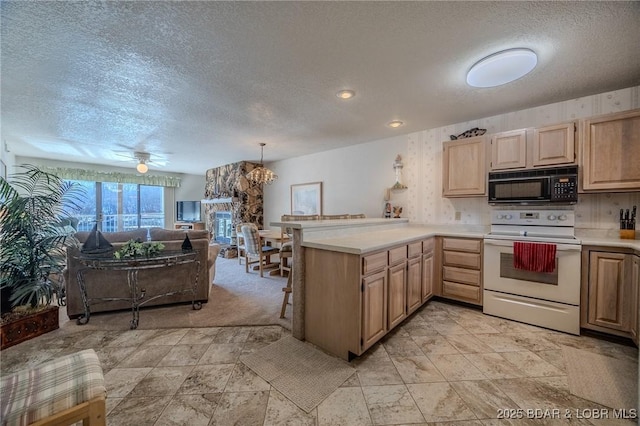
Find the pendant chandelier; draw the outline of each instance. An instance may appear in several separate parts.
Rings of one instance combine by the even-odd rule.
[[[246,175],[247,179],[256,184],[270,184],[279,177],[268,169],[264,167],[263,162],[263,152],[265,143],[260,143],[261,149],[261,157],[260,164],[257,166]]]

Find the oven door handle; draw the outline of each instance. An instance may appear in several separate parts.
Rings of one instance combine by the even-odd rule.
[[[513,247],[514,240],[496,240],[484,239],[484,244],[487,245],[505,247]],[[550,243],[556,245],[557,251],[581,251],[581,244],[560,244]]]

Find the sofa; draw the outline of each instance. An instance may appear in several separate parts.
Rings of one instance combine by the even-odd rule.
[[[106,233],[102,235],[113,245],[114,250],[118,250],[123,244],[132,239],[159,241],[165,246],[164,251],[179,251],[187,234],[200,262],[197,288],[195,301],[207,303],[210,285],[215,277],[215,262],[220,249],[218,244],[210,242],[209,233],[204,230],[168,230],[160,228],[152,228],[124,232]],[[146,298],[176,290],[189,288],[195,277],[193,263],[138,271],[138,287],[146,290]],[[130,297],[127,282],[127,271],[103,270],[87,269],[83,275],[88,297],[93,298],[107,298]],[[88,238],[90,232],[77,232],[75,235],[79,242],[79,246],[72,246],[67,249],[67,261],[64,273],[67,314],[70,318],[76,318],[84,313],[84,307],[78,284],[77,275],[78,270],[84,267],[78,258],[82,245]],[[90,306],[91,313],[131,309],[131,303],[125,299],[114,301],[93,301]],[[187,292],[162,297],[151,301],[143,306],[154,306],[190,302],[194,299],[192,293]]]

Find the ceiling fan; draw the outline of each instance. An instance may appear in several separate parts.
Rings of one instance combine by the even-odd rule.
[[[125,153],[116,153],[118,156],[127,158],[129,160],[134,160],[137,162],[136,169],[141,174],[147,173],[149,169],[149,165],[161,167],[167,164],[167,159],[158,158],[154,154],[154,160],[151,159],[151,154],[147,152],[141,151],[134,151],[133,154]]]

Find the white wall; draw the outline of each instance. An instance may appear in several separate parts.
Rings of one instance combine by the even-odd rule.
[[[174,194],[174,198],[172,201],[173,216],[171,218],[175,221],[175,201],[198,201],[204,198],[206,180],[204,175],[193,175],[181,174],[181,185],[179,188],[175,188]],[[201,205],[201,216],[203,221],[205,221],[204,210],[204,206]]]
[[[448,140],[450,134],[457,134],[474,127],[484,128],[490,133],[551,124],[603,114],[640,108],[640,86],[561,102],[467,122],[459,123],[373,142],[272,163],[268,165],[279,175],[280,179],[265,189],[265,225],[290,211],[289,184],[324,181],[324,214],[365,212],[369,217],[379,217],[382,211],[384,189],[392,185],[395,180],[392,165],[396,154],[401,154],[404,160],[404,183],[410,187],[407,191],[392,194],[392,204],[403,206],[403,217],[407,217],[413,222],[440,224],[489,224],[489,207],[486,197],[446,198],[441,197],[442,179],[442,142]],[[580,194],[576,207],[577,227],[588,228],[616,229],[618,209],[640,204],[640,192],[613,194]],[[461,212],[461,221],[455,221],[455,212]]]
[[[6,171],[6,177],[14,172],[15,160],[15,155],[11,151],[10,147],[5,140],[0,140],[0,161],[2,161]]]
[[[314,182],[323,182],[323,214],[364,213],[369,217],[381,217],[383,212],[385,189],[390,187],[396,182],[393,164],[397,155],[401,155],[404,160],[407,156],[406,135],[367,143],[271,163],[265,165],[278,173],[279,179],[264,188],[264,199],[265,229],[270,222],[279,220],[282,214],[291,214],[290,199],[290,185]],[[392,193],[392,204],[404,204],[405,193]]]

